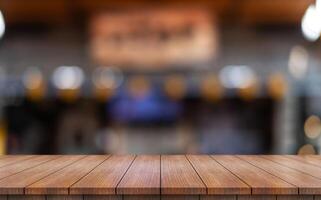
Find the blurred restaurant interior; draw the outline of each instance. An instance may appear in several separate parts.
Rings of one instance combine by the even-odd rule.
[[[321,0],[166,0],[73,0],[0,0],[0,155],[7,154],[102,154],[107,153],[154,154],[158,153],[177,154],[317,154],[321,152]]]

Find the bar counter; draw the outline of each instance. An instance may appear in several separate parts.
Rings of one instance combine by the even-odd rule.
[[[0,156],[0,200],[96,200],[192,200],[245,200],[249,199],[258,200],[290,200],[294,199],[321,200],[321,156],[267,155],[257,156],[227,155],[102,155],[19,155],[15,156]]]

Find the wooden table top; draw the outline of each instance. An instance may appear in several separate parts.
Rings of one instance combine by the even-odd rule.
[[[277,155],[261,156],[237,156],[225,155],[219,156],[199,155],[87,155],[64,156],[60,155],[30,155],[26,156],[0,156],[0,195],[110,195],[238,195],[316,195],[321,194],[321,156],[295,156],[289,155],[281,156]]]

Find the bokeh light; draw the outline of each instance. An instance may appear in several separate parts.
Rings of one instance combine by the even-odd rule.
[[[127,83],[127,88],[129,92],[133,97],[138,98],[142,98],[146,97],[146,95],[150,92],[151,88],[151,84],[149,80],[145,77],[141,75],[137,75],[130,78]]]
[[[308,67],[308,56],[309,56],[307,51],[304,47],[300,46],[295,46],[291,49],[288,64],[289,71],[292,75],[292,76],[298,79],[301,79],[306,75]]]
[[[219,78],[223,86],[227,88],[246,88],[252,85],[255,80],[255,74],[253,70],[249,67],[245,65],[228,65],[230,66],[225,66],[219,73]]]
[[[304,127],[304,131],[307,137],[311,139],[314,139],[320,136],[321,132],[321,121],[319,117],[314,115],[311,115],[305,122]]]
[[[321,9],[318,8],[314,5],[310,5],[303,16],[301,26],[303,34],[306,39],[310,41],[315,41],[320,37],[321,31]]]
[[[5,22],[4,17],[1,11],[0,12],[0,40],[2,38],[5,32]]]
[[[179,100],[183,98],[186,93],[187,89],[187,86],[184,77],[179,75],[173,75],[166,77],[164,83],[164,90],[167,96],[172,99],[175,100]]]
[[[300,148],[298,151],[298,155],[312,155],[316,154],[316,151],[314,146],[310,144],[306,144],[301,147]]]
[[[121,70],[115,67],[98,67],[98,68],[94,70],[92,78],[93,82],[95,86],[96,87],[100,89],[113,89],[117,88],[122,84],[124,79]]]
[[[76,66],[60,66],[54,71],[53,76],[53,83],[57,89],[64,90],[72,90],[79,89],[83,83],[84,81],[84,73],[81,68],[80,68]]]

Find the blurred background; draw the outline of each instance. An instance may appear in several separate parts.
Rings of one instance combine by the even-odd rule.
[[[215,0],[154,0],[52,0],[48,1],[38,0],[0,0],[0,154],[54,154],[131,153],[135,154],[172,153],[259,154],[321,154],[321,39],[321,0]]]

